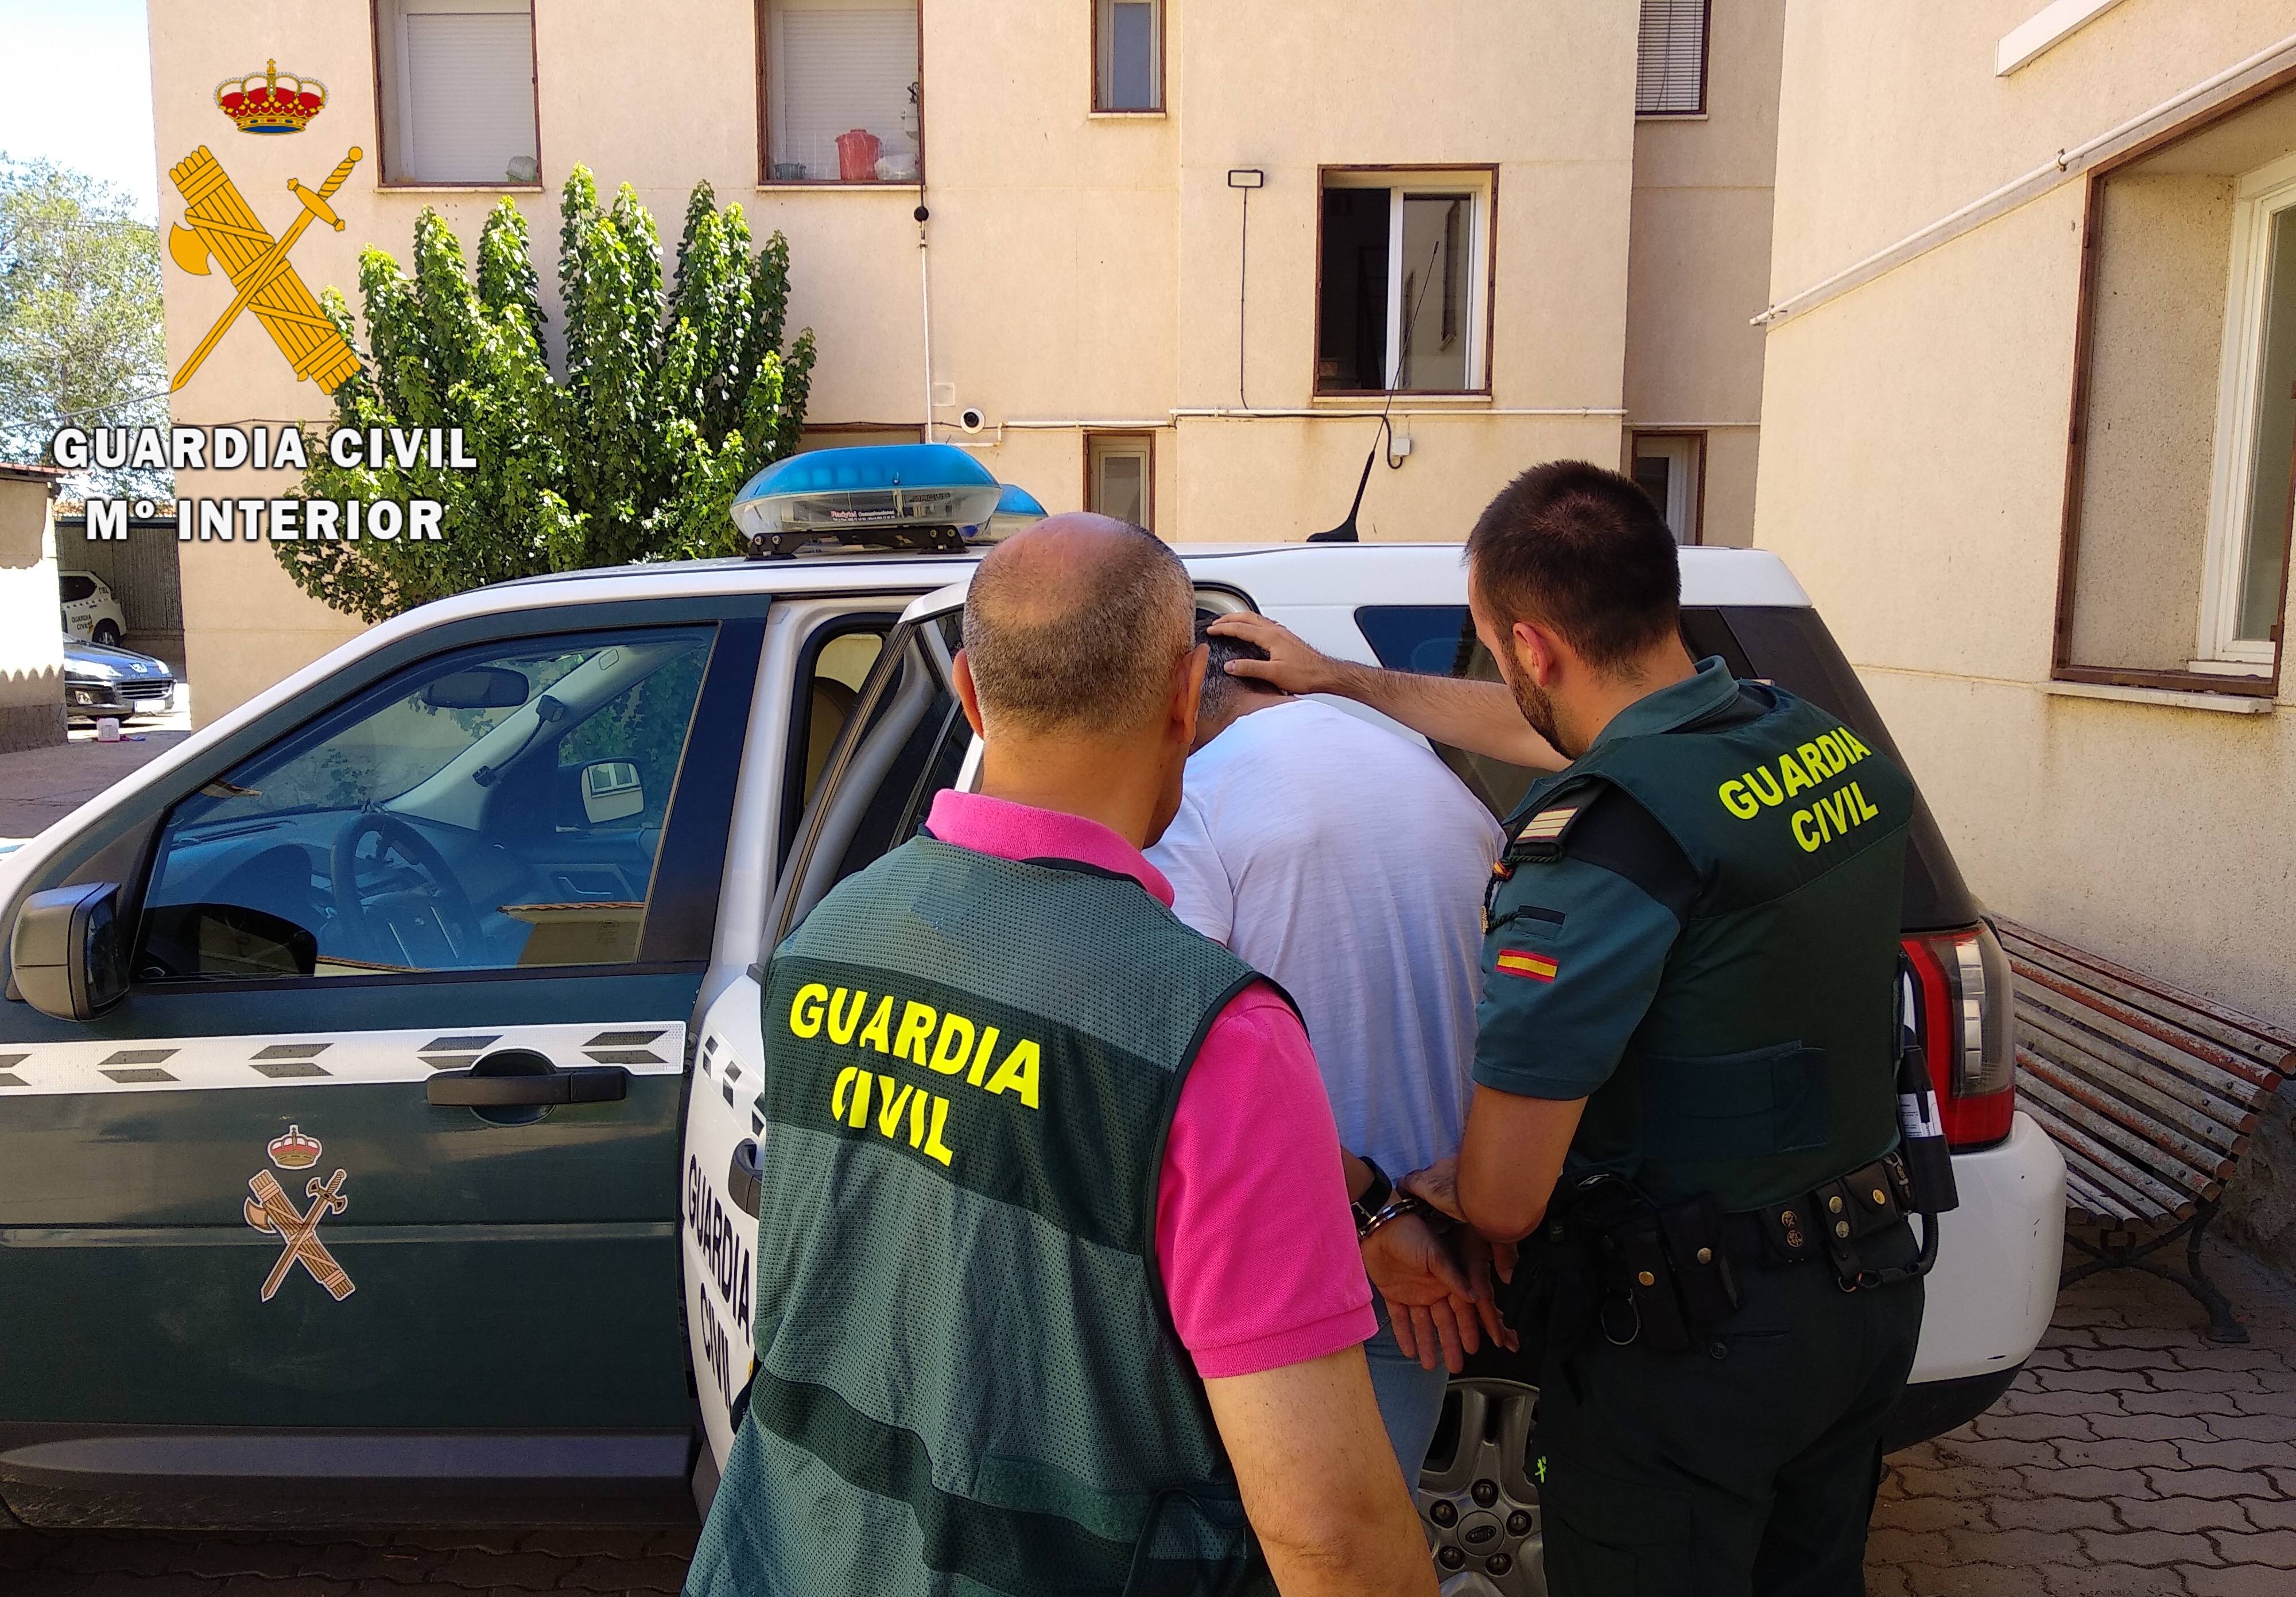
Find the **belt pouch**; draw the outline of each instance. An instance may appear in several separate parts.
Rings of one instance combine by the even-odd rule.
[[[1654,1218],[1645,1217],[1611,1233],[1610,1241],[1617,1263],[1624,1268],[1626,1291],[1635,1306],[1640,1341],[1654,1352],[1682,1353],[1691,1347],[1691,1338],[1676,1296],[1672,1274]]]
[[[1691,1329],[1701,1336],[1730,1317],[1740,1306],[1741,1297],[1724,1243],[1722,1210],[1710,1192],[1660,1210],[1659,1216],[1684,1315]]]

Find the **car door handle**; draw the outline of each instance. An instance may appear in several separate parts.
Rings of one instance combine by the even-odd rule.
[[[471,1071],[444,1072],[431,1077],[426,1084],[426,1097],[431,1105],[476,1107],[541,1106],[623,1101],[627,1097],[629,1073],[619,1066],[556,1069],[545,1074],[476,1074]]]
[[[743,1139],[733,1150],[727,1176],[728,1195],[734,1205],[754,1219],[758,1216],[761,1189],[761,1163],[758,1143],[752,1139]]]

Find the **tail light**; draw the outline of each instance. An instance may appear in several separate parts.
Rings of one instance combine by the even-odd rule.
[[[1957,1152],[1998,1142],[2009,1134],[2013,1110],[2013,980],[2005,955],[1990,928],[1981,924],[1968,930],[1905,938],[1902,944],[1915,972],[1919,987],[1920,1031],[1948,1144]]]

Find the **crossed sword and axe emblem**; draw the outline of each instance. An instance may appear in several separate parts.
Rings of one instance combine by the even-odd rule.
[[[261,1290],[261,1301],[273,1299],[295,1264],[299,1263],[339,1302],[355,1291],[355,1285],[316,1233],[321,1222],[327,1215],[342,1213],[348,1199],[340,1192],[347,1173],[340,1167],[324,1183],[315,1175],[307,1182],[306,1195],[313,1200],[308,1211],[300,1211],[268,1170],[258,1171],[248,1183],[254,1196],[243,1202],[246,1222],[257,1231],[278,1235],[286,1245]]]
[[[289,263],[288,254],[313,219],[323,220],[339,233],[346,225],[328,203],[363,154],[355,145],[316,192],[290,178],[289,184],[304,209],[275,241],[260,223],[210,152],[203,145],[169,171],[185,202],[186,226],[178,225],[169,232],[168,254],[186,273],[208,274],[210,257],[222,264],[238,293],[173,380],[170,391],[181,391],[243,309],[251,308],[299,378],[314,379],[330,395],[359,369],[357,356]]]

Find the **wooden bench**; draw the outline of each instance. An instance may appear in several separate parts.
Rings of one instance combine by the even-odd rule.
[[[2069,1232],[2067,1241],[2088,1258],[2063,1274],[2061,1286],[2112,1268],[2135,1267],[2178,1284],[2207,1308],[2213,1340],[2244,1343],[2248,1335],[2233,1306],[2202,1271],[2200,1247],[2223,1193],[2282,1080],[2296,1071],[2296,1035],[2011,922],[1995,922],[2017,979],[2016,1053],[2021,1105],[2055,1141],[2065,1160],[2069,1217],[2097,1228],[2094,1241]],[[2186,1268],[2178,1272],[2149,1257],[2182,1238]]]

